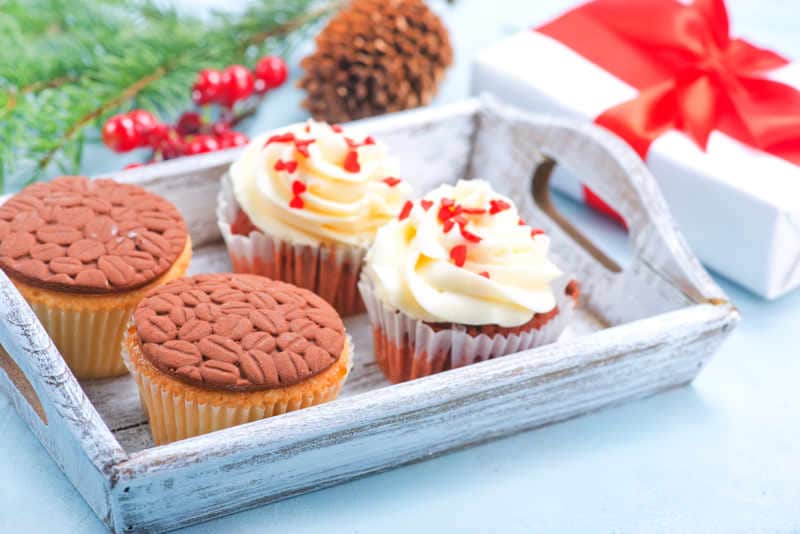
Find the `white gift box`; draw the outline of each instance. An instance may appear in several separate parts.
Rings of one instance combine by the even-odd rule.
[[[671,131],[659,137],[650,147],[646,161],[657,180],[683,233],[702,261],[713,270],[766,298],[776,298],[800,285],[800,166],[745,145],[718,131],[711,133],[706,153],[681,132]],[[530,109],[592,120],[604,111],[637,95],[637,90],[554,39],[534,31],[524,31],[509,37],[480,53],[473,63],[472,93],[491,92],[512,104]],[[793,63],[770,73],[770,78],[800,88],[800,63]],[[554,178],[556,188],[582,198],[580,184],[566,172],[559,172]]]

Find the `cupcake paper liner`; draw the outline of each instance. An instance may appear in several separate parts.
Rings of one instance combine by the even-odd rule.
[[[396,383],[420,377],[529,349],[556,341],[570,320],[575,308],[575,300],[564,293],[569,279],[564,276],[553,284],[559,312],[543,326],[517,334],[501,335],[480,334],[476,336],[470,335],[464,326],[457,325],[437,331],[423,321],[415,319],[381,301],[374,290],[372,283],[366,276],[362,276],[358,285],[372,324],[376,361],[389,381]]]
[[[150,284],[126,294],[93,296],[67,295],[54,293],[17,283],[16,287],[28,303],[51,338],[74,375],[79,379],[93,379],[108,378],[123,375],[127,372],[120,355],[120,347],[128,322],[140,299],[152,288],[180,277],[185,273],[191,258],[191,241],[188,240],[184,251],[172,267],[160,278]]]
[[[136,305],[106,310],[85,309],[79,310],[60,308],[42,303],[30,302],[31,307],[63,356],[66,363],[76,377],[83,379],[105,378],[126,374],[126,369],[119,355],[119,349],[126,325]]]
[[[219,228],[228,249],[234,272],[256,274],[283,281],[311,290],[325,299],[344,317],[364,312],[364,306],[357,288],[366,249],[362,247],[335,245],[312,246],[292,243],[259,231],[253,231],[247,236],[232,233],[231,227],[240,208],[234,194],[230,176],[225,174],[218,199],[217,215]]]
[[[131,354],[138,342],[130,338],[136,330],[131,326],[122,345],[122,359],[136,381],[145,414],[147,414],[154,443],[160,445],[324,403],[336,399],[352,366],[352,341],[348,335],[344,355],[345,372],[341,377],[337,376],[338,362],[322,373],[303,382],[276,390],[266,390],[247,392],[234,392],[207,390],[186,384],[165,375],[146,362],[141,354]]]

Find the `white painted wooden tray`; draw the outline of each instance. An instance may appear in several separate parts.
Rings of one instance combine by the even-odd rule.
[[[695,259],[674,227],[660,193],[644,165],[624,143],[590,125],[525,114],[502,106],[485,97],[447,107],[419,111],[368,121],[366,126],[398,154],[404,174],[421,192],[462,177],[484,177],[516,202],[524,218],[542,227],[552,236],[555,260],[581,281],[583,309],[558,343],[399,385],[388,385],[375,364],[367,318],[362,315],[346,322],[356,344],[356,365],[338,401],[155,448],[130,377],[78,384],[32,312],[3,273],[0,277],[0,383],[31,429],[102,521],[116,532],[168,530],[339,483],[346,480],[565,419],[691,382],[738,320],[737,312]],[[218,180],[238,151],[234,150],[159,164],[119,175],[172,199],[185,215],[196,246],[192,272],[228,271],[230,267],[214,219]],[[612,204],[628,220],[634,259],[624,271],[578,234],[555,211],[549,201],[548,180],[551,158],[564,164]]]

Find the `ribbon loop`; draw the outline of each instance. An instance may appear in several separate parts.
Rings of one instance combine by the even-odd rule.
[[[595,121],[625,138],[644,158],[652,141],[670,129],[678,129],[705,150],[711,131],[718,130],[744,143],[800,165],[800,91],[764,77],[769,71],[787,64],[787,60],[776,53],[730,37],[728,17],[723,0],[697,0],[687,5],[674,0],[650,0],[646,2],[630,2],[626,0],[593,0],[536,30],[555,39],[640,91],[637,97],[603,112]]]

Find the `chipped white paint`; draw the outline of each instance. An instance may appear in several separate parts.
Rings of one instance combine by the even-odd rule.
[[[130,377],[83,384],[81,388],[12,284],[0,272],[0,341],[28,379],[45,410],[46,425],[13,383],[14,369],[0,373],[0,385],[8,393],[23,418],[96,513],[113,530],[120,532],[166,530],[241,510],[531,428],[540,426],[691,382],[739,318],[737,312],[697,262],[675,230],[656,185],[639,159],[622,143],[593,126],[525,114],[486,99],[366,121],[364,125],[389,144],[399,156],[404,175],[421,190],[462,177],[484,176],[517,202],[524,216],[552,234],[554,254],[582,281],[584,309],[559,343],[390,387],[374,363],[368,322],[363,315],[346,322],[357,344],[356,367],[336,402],[155,448]],[[601,195],[610,200],[629,222],[634,259],[629,269],[613,273],[548,216],[545,173],[537,174],[537,203],[531,196],[531,176],[544,154],[568,165]],[[197,247],[191,269],[195,272],[224,271],[230,267],[213,220],[218,178],[238,152],[234,150],[146,167],[120,175],[172,199],[184,213]]]

